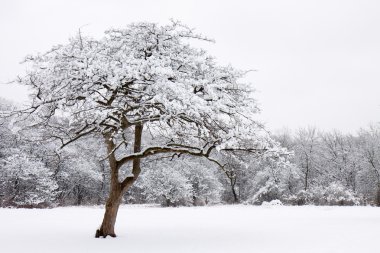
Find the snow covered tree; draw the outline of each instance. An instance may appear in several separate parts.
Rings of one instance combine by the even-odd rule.
[[[220,203],[221,199],[221,194],[223,189],[221,183],[220,183],[216,174],[215,168],[210,168],[210,164],[206,162],[196,162],[193,160],[187,159],[187,161],[183,162],[181,167],[183,172],[189,180],[192,187],[192,204],[196,206],[201,205]]]
[[[23,207],[27,208],[36,207],[48,207],[54,205],[58,191],[58,188],[51,171],[46,165],[42,159],[38,157],[32,149],[30,143],[20,140],[20,136],[16,133],[16,126],[13,125],[14,118],[0,118],[0,206],[9,207]],[[14,109],[16,106],[10,102],[0,98],[0,113]]]
[[[54,176],[59,186],[60,191],[59,198],[60,204],[65,205],[80,205],[92,203],[97,203],[103,199],[103,194],[102,187],[104,187],[104,177],[105,177],[101,163],[96,150],[92,143],[91,139],[86,138],[66,148],[59,153],[59,161],[54,172]]]
[[[356,192],[356,177],[361,169],[360,154],[359,148],[354,137],[350,135],[345,135],[336,131],[332,131],[334,132],[321,134],[321,145],[322,149],[321,152],[320,165],[323,169],[323,175],[320,176],[322,182],[323,180],[326,186],[331,183],[340,181],[343,186]]]
[[[362,186],[360,187],[363,192],[367,192],[368,195],[371,196],[375,205],[380,206],[380,125],[373,125],[366,129],[362,129],[359,134],[358,138],[359,142],[358,142],[360,149],[362,160],[362,170],[360,174],[360,179]]]
[[[12,130],[10,126],[11,118],[0,119],[0,158],[2,158],[6,156],[7,150],[8,149],[16,147],[17,136],[16,135]],[[11,111],[14,107],[10,102],[0,97],[0,116],[2,112]]]
[[[180,159],[175,163],[167,159],[156,160],[148,164],[147,165],[142,173],[142,177],[136,185],[141,189],[149,202],[159,203],[163,206],[194,205],[203,205],[215,203],[219,203],[221,198],[222,184],[219,182],[215,172],[215,168],[210,168],[209,164],[188,157]]]
[[[319,172],[318,163],[319,142],[319,138],[316,127],[310,127],[306,129],[301,129],[297,132],[295,140],[296,144],[294,148],[296,152],[296,163],[299,165],[303,179],[304,185],[304,191],[308,190],[313,182],[313,180]]]
[[[258,110],[249,84],[240,81],[245,73],[228,66],[219,66],[204,50],[192,47],[188,41],[192,39],[206,41],[211,41],[176,21],[162,27],[153,23],[140,23],[132,24],[123,29],[112,29],[107,31],[105,37],[97,40],[79,35],[70,39],[68,44],[55,46],[49,52],[27,57],[26,62],[31,67],[27,75],[19,78],[19,82],[31,89],[32,103],[30,107],[18,112],[20,117],[27,119],[34,118],[33,127],[42,129],[50,134],[51,138],[60,141],[62,148],[86,136],[95,135],[103,137],[107,151],[106,157],[110,167],[110,191],[102,224],[96,233],[97,237],[115,236],[114,227],[119,206],[124,193],[136,181],[141,171],[141,159],[151,156],[165,153],[174,155],[185,154],[207,159],[222,167],[211,155],[216,151],[245,150],[252,152],[263,152],[267,150],[267,133],[260,128],[253,119]],[[143,135],[150,135],[153,141],[148,144],[141,143]],[[119,172],[128,165],[132,170],[124,176]]]
[[[3,196],[0,196],[1,206],[33,207],[44,207],[49,206],[56,196],[58,186],[52,176],[53,173],[47,168],[46,168],[42,162],[37,160],[18,150],[10,150],[14,154],[4,159],[0,159],[1,176],[0,189]]]
[[[286,155],[276,157],[270,156],[265,156],[252,162],[250,166],[255,168],[250,170],[257,172],[247,182],[250,192],[249,197],[246,202],[252,204],[262,204],[264,201],[269,202],[273,200],[287,201],[288,198],[300,190],[301,182],[299,174],[301,173],[298,168],[293,164],[289,162],[290,153]]]
[[[186,176],[178,170],[165,166],[160,166],[155,169],[145,171],[141,179],[137,185],[142,188],[147,199],[150,202],[160,203],[163,206],[170,206],[189,205],[192,201],[192,187],[190,182]]]

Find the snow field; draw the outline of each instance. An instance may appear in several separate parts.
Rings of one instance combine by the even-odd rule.
[[[306,253],[313,252],[323,253],[380,252],[379,242],[380,220],[380,209],[372,207],[313,207],[309,206],[297,207],[275,206],[244,206],[240,205],[230,206],[166,208],[147,206],[133,206],[127,205],[120,208],[116,228],[117,238],[95,239],[94,234],[103,216],[103,208],[97,207],[73,207],[49,209],[0,209],[0,223],[3,227],[0,231],[0,251],[6,253],[27,252],[31,253],[64,252],[70,253],[79,252],[84,253],[109,252],[140,253],[159,252],[216,252],[295,253],[299,252]]]

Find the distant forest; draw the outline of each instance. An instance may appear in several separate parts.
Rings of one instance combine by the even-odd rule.
[[[355,134],[343,134],[338,131],[324,132],[312,127],[272,134],[272,138],[287,150],[277,157],[257,154],[247,155],[238,151],[226,154],[219,153],[217,158],[225,164],[223,171],[208,160],[196,159],[190,156],[159,156],[142,161],[142,175],[136,183],[124,196],[124,203],[155,203],[164,206],[183,206],[243,203],[257,205],[268,203],[290,205],[380,205],[380,125],[373,125],[360,130]],[[98,205],[105,202],[109,189],[109,169],[106,148],[101,138],[89,137],[61,149],[56,142],[43,140],[37,129],[30,128],[20,131],[23,127],[22,122],[17,122],[17,118],[7,118],[2,120],[0,127],[0,207],[16,207],[39,208],[74,205]],[[5,100],[1,100],[1,110],[7,110],[14,105]],[[122,168],[122,173],[125,177],[132,172],[128,168]],[[144,136],[149,143],[149,136]]]

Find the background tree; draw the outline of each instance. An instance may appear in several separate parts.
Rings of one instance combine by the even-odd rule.
[[[358,144],[360,148],[361,159],[362,163],[362,170],[359,175],[360,177],[359,179],[361,183],[361,189],[365,195],[369,196],[373,201],[375,205],[380,206],[380,127],[377,125],[373,125],[366,129],[362,129],[359,133],[358,140]]]
[[[357,175],[361,168],[361,164],[359,160],[359,148],[357,145],[357,140],[351,135],[345,135],[337,131],[333,131],[329,133],[321,133],[320,136],[321,144],[322,148],[320,160],[321,165],[320,166],[324,170],[322,175],[320,181],[324,181],[325,185],[331,183],[340,181],[343,186],[355,192],[356,190],[356,181]]]
[[[308,190],[314,179],[319,173],[318,162],[317,163],[319,148],[319,138],[316,127],[310,127],[306,129],[299,129],[297,133],[295,139],[296,145],[294,148],[296,152],[297,156],[295,158],[300,167],[304,184],[304,191]]]
[[[200,161],[191,157],[179,158],[175,163],[169,159],[156,159],[144,166],[144,170],[142,173],[142,177],[136,186],[141,189],[149,202],[159,203],[163,206],[194,205],[194,206],[220,203],[221,199],[221,194],[223,190],[222,185],[218,179],[216,167],[213,170],[211,162]]]
[[[25,153],[19,150],[10,150],[14,154],[4,159],[0,159],[1,167],[1,178],[0,187],[2,195],[1,198],[2,206],[33,207],[40,207],[49,206],[56,196],[58,186],[54,180],[51,171],[47,168],[46,168],[42,162],[32,157],[30,157]]]

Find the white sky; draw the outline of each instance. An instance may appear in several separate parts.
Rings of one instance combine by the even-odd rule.
[[[223,64],[231,63],[233,66],[245,69],[256,69],[247,78],[258,91],[257,96],[262,108],[262,119],[272,131],[286,126],[291,129],[313,125],[325,130],[338,129],[344,132],[353,132],[372,123],[380,120],[380,1],[358,0],[354,1],[346,0],[269,0],[263,1],[223,0],[184,1],[166,0],[55,0],[0,0],[0,83],[8,82],[23,71],[23,66],[19,64],[25,55],[48,50],[53,45],[65,42],[81,28],[84,33],[94,36],[101,36],[102,32],[111,27],[122,27],[130,22],[149,21],[167,23],[170,18],[178,19],[217,41],[206,48]],[[11,85],[0,85],[0,96],[17,101],[25,101],[27,92],[22,88]]]

